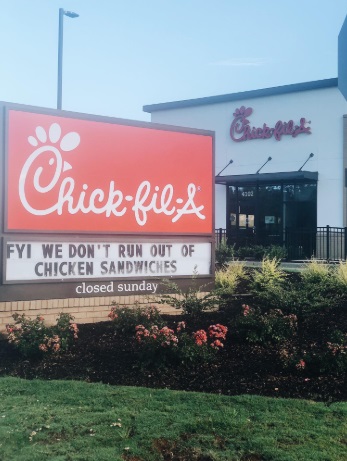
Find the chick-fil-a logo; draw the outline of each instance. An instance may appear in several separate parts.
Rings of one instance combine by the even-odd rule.
[[[269,127],[265,122],[262,127],[250,127],[250,121],[246,118],[251,115],[254,110],[250,107],[246,108],[245,106],[242,106],[233,113],[234,119],[231,124],[230,131],[230,135],[234,142],[238,142],[256,139],[267,139],[273,137],[278,141],[281,141],[283,135],[287,135],[295,137],[302,133],[311,134],[311,128],[305,125],[311,123],[304,118],[301,118],[299,125],[295,125],[294,120],[289,120],[288,122],[278,121],[273,128]]]
[[[200,220],[205,220],[204,205],[195,203],[196,195],[200,188],[192,182],[186,183],[186,197],[177,197],[173,183],[167,183],[163,188],[152,184],[147,178],[139,183],[135,194],[130,195],[116,187],[116,181],[110,180],[105,188],[91,188],[85,182],[82,187],[78,187],[72,173],[73,169],[70,163],[62,157],[62,152],[72,152],[80,145],[81,137],[77,132],[70,132],[62,136],[62,129],[58,123],[51,123],[48,132],[41,126],[37,126],[35,130],[36,136],[28,136],[28,142],[34,149],[25,162],[21,170],[18,189],[20,200],[26,211],[35,216],[60,215],[68,214],[73,215],[80,213],[84,215],[88,214],[103,215],[107,218],[113,217],[120,217],[132,212],[138,225],[145,226],[151,213],[162,214],[170,217],[172,223],[179,221],[182,216],[190,214],[196,216]],[[48,206],[42,207],[42,201],[36,199],[37,204],[26,191],[32,191],[32,186],[39,197],[49,193],[52,201]],[[41,157],[51,156],[48,162],[40,161]]]

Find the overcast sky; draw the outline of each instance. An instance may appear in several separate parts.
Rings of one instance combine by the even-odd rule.
[[[347,0],[294,0],[290,2],[281,0],[250,0],[243,2],[232,0],[8,0],[0,0],[0,47],[1,51],[0,100],[45,107],[55,108],[57,96],[58,11],[60,7],[78,13],[79,18],[64,17],[63,98],[63,109],[86,113],[149,121],[150,115],[142,111],[142,105],[209,96],[337,77],[338,35],[347,14]]]

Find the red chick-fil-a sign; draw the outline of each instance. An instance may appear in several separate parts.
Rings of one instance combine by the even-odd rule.
[[[250,122],[247,117],[252,114],[253,110],[251,107],[246,108],[245,106],[242,106],[233,113],[234,117],[230,127],[230,135],[233,141],[239,142],[256,139],[267,139],[273,137],[278,141],[281,141],[283,135],[287,135],[295,137],[302,133],[311,134],[311,127],[307,127],[306,124],[311,123],[304,118],[300,119],[299,125],[295,125],[294,120],[289,120],[287,123],[280,120],[276,122],[275,126],[271,128],[265,122],[262,127],[251,127]]]
[[[9,231],[48,231],[108,233],[212,234],[213,222],[213,135],[149,127],[120,123],[67,117],[9,109],[8,114],[7,147],[7,215],[6,226]]]

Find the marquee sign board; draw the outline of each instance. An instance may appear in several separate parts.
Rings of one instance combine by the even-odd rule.
[[[113,293],[122,291],[123,286],[131,287],[131,293],[153,291],[152,278],[160,291],[159,279],[171,278],[178,282],[195,274],[204,282],[211,281],[213,276],[214,230],[214,134],[208,131],[177,128],[168,126],[1,103],[1,133],[4,163],[3,180],[5,184],[1,220],[3,268],[0,300],[31,299],[45,299],[50,285],[55,298],[61,286],[61,298],[72,292],[74,297],[91,295],[113,287]],[[82,290],[83,282],[94,289]]]

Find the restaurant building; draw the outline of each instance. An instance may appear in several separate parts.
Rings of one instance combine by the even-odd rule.
[[[150,113],[152,122],[194,128],[213,130],[215,134],[215,228],[225,229],[230,242],[238,244],[285,244],[287,248],[294,247],[293,258],[317,256],[326,258],[328,249],[321,247],[321,241],[326,238],[326,228],[330,234],[330,246],[339,243],[334,258],[345,257],[344,229],[347,225],[346,201],[347,169],[347,102],[339,90],[337,78],[202,98],[149,105],[144,106],[144,111]]]

